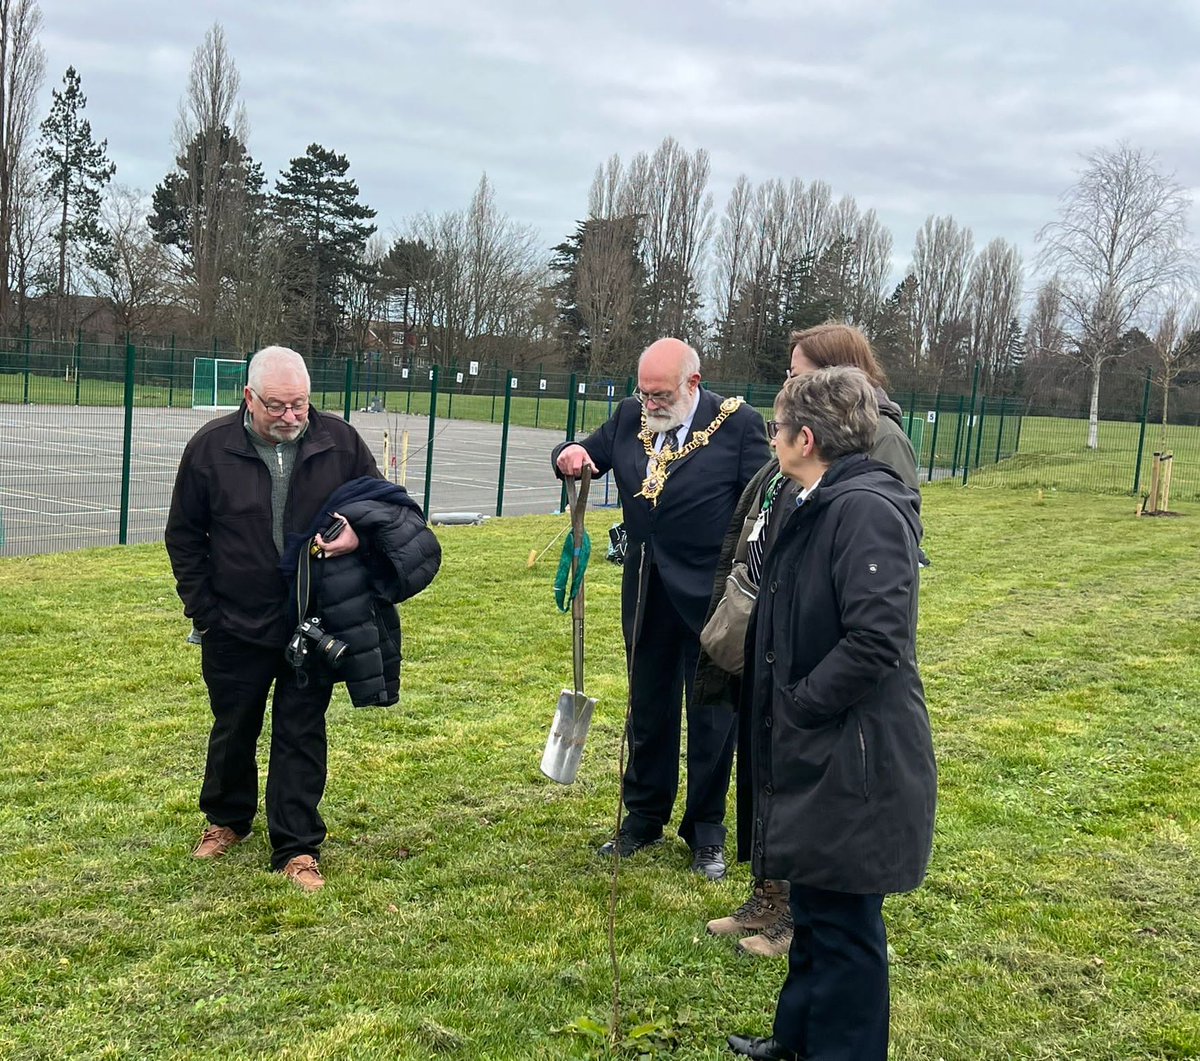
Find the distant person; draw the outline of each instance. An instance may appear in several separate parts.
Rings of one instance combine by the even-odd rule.
[[[868,457],[879,412],[871,381],[858,369],[840,366],[795,376],[781,389],[769,429],[783,475],[801,487],[794,501],[774,515],[779,524],[775,542],[764,558],[757,609],[751,619],[742,688],[742,710],[750,715],[751,863],[757,879],[788,881],[793,930],[787,976],[778,999],[771,1037],[729,1037],[733,1053],[763,1061],[887,1061],[889,1006],[887,939],[881,910],[885,894],[913,890],[923,879],[931,852],[936,798],[936,764],[916,655],[920,534],[919,497],[893,469]]]
[[[788,378],[838,364],[859,368],[871,382],[880,413],[867,454],[891,467],[907,486],[918,490],[918,475],[913,447],[904,430],[901,408],[886,394],[887,380],[868,339],[858,328],[838,323],[829,323],[790,333],[791,352]],[[710,615],[723,593],[739,540],[746,555],[749,577],[758,586],[763,560],[779,532],[779,523],[773,515],[793,507],[800,486],[782,473],[776,456],[751,481],[735,509],[717,567]],[[755,880],[748,899],[730,915],[710,921],[706,930],[713,935],[750,934],[738,942],[740,952],[761,957],[777,957],[788,953],[792,935],[786,880]],[[725,673],[702,651],[695,695],[707,703],[737,704],[739,679]],[[739,861],[749,861],[748,834],[750,799],[747,770],[739,769],[737,791]],[[738,761],[748,763],[749,721],[744,715],[739,725]],[[753,543],[746,540],[761,518],[761,525]]]
[[[722,537],[739,495],[769,454],[763,420],[738,398],[723,398],[703,388],[697,352],[679,339],[663,338],[650,345],[639,358],[637,395],[620,403],[608,421],[580,443],[564,443],[551,454],[558,476],[579,476],[585,464],[599,475],[612,470],[619,490],[628,545],[622,581],[622,624],[630,675],[629,757],[624,780],[625,819],[619,833],[599,848],[599,854],[628,856],[662,839],[678,791],[682,704],[687,703],[687,796],[678,832],[692,850],[692,870],[714,881],[724,877],[725,803],[733,752],[733,714],[724,708],[697,707],[691,695],[702,626]]]
[[[333,492],[355,478],[380,476],[374,458],[358,433],[343,420],[310,408],[310,377],[302,356],[288,348],[273,346],[259,351],[251,360],[242,405],[233,413],[207,423],[189,441],[178,469],[164,539],[184,609],[202,635],[202,670],[214,716],[199,803],[209,823],[193,854],[200,859],[218,858],[249,836],[258,801],[256,746],[263,724],[268,694],[274,684],[271,744],[265,798],[272,867],[305,891],[316,891],[325,883],[317,862],[326,830],[318,808],[326,785],[327,751],[325,716],[332,692],[332,676],[318,673],[303,685],[283,652],[295,629],[286,579],[279,565],[287,534],[304,532]],[[348,524],[333,542],[318,541],[329,559],[350,554],[360,547],[354,526]]]

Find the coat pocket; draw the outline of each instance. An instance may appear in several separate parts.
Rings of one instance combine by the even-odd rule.
[[[871,795],[868,746],[861,720],[856,719],[856,724],[859,754],[859,763],[861,770],[862,793],[864,801],[869,800]]]

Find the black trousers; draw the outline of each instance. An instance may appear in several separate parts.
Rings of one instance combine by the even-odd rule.
[[[699,635],[682,619],[669,597],[655,566],[651,565],[643,593],[643,619],[633,653],[629,731],[629,753],[624,782],[624,799],[627,812],[626,828],[635,835],[653,839],[661,835],[671,815],[678,788],[683,704],[687,715],[687,790],[684,814],[677,832],[692,848],[724,842],[726,830],[723,824],[735,742],[735,715],[718,704],[693,704],[692,690],[699,653]],[[626,630],[627,654],[633,631]]]
[[[209,694],[214,721],[210,735],[204,781],[200,792],[200,808],[212,824],[230,827],[240,835],[249,831],[258,803],[256,747],[262,729],[268,694],[274,681],[271,745],[266,788],[266,809],[273,868],[279,871],[290,858],[302,854],[317,856],[327,831],[318,810],[327,780],[327,746],[325,717],[333,686],[312,681],[304,688],[298,687],[294,670],[287,664],[282,650],[252,644],[233,637],[214,627],[204,634],[202,645],[202,672]]]
[[[808,887],[793,882],[790,887],[790,904],[794,925],[788,972],[778,1000],[773,1035],[784,1046],[797,1052],[808,1061],[886,1061],[888,1052],[889,996],[886,932],[882,916],[883,895],[858,895]]]

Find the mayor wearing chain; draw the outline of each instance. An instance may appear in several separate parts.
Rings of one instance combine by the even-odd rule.
[[[734,507],[746,484],[770,456],[763,419],[739,398],[724,398],[702,388],[698,353],[680,339],[663,338],[648,346],[638,361],[636,395],[621,402],[607,422],[580,443],[563,443],[551,453],[557,475],[578,477],[586,465],[597,475],[612,472],[620,495],[628,544],[622,580],[622,625],[630,676],[629,756],[624,779],[625,820],[618,835],[601,846],[599,854],[628,856],[661,840],[677,794],[683,709],[688,717],[686,806],[677,831],[692,851],[692,870],[716,881],[724,876],[725,802],[733,756],[734,716],[722,707],[693,705],[691,692],[699,653],[699,633],[704,622],[720,547]]]

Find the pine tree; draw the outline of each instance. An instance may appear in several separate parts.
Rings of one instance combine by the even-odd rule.
[[[40,126],[41,145],[37,153],[37,163],[44,173],[47,193],[55,202],[59,222],[53,236],[58,246],[58,261],[56,326],[60,335],[64,329],[63,308],[67,290],[68,256],[73,249],[81,248],[87,258],[94,259],[107,240],[99,221],[102,192],[117,169],[107,157],[107,140],[94,141],[89,121],[81,116],[87,101],[81,89],[81,80],[74,67],[68,67],[63,79],[64,90],[53,90],[50,113]]]
[[[276,184],[274,208],[291,236],[292,271],[289,295],[295,310],[302,314],[305,352],[312,353],[318,338],[325,347],[335,347],[338,325],[342,317],[342,295],[345,280],[368,281],[374,270],[365,253],[368,240],[376,227],[367,223],[377,212],[358,202],[359,189],[355,181],[345,176],[349,166],[347,158],[314,143],[309,146],[304,155],[293,159]]]

